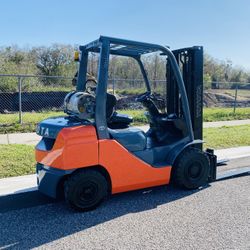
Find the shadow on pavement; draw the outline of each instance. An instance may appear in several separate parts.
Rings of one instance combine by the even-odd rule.
[[[170,186],[163,186],[154,188],[130,192],[116,195],[113,196],[95,210],[83,213],[75,212],[67,207],[64,202],[54,202],[36,191],[23,194],[17,194],[12,196],[0,197],[0,249],[27,249],[34,248],[84,230],[106,222],[130,213],[135,213],[154,209],[163,204],[166,204],[171,202],[193,194],[201,190],[189,191],[183,191],[175,189]]]
[[[3,213],[11,211],[25,208],[29,208],[41,205],[55,202],[56,201],[42,194],[37,191],[31,191],[29,192],[21,193],[4,196],[0,197],[0,213]]]

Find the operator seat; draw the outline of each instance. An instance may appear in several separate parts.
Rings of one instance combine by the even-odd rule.
[[[114,112],[114,108],[117,102],[117,100],[115,96],[111,94],[107,93],[106,109],[106,118],[109,119],[110,119]]]
[[[129,127],[131,128],[121,129],[108,129],[109,133],[111,136],[111,138],[116,140],[130,152],[141,151],[145,149],[147,144],[147,138],[145,133],[141,129],[133,127]]]
[[[115,111],[115,106],[117,102],[117,100],[115,96],[111,94],[107,93],[106,110],[106,116],[108,127],[112,129],[119,129],[128,128],[130,123],[134,120],[133,119],[132,117],[125,114],[120,114],[116,112]]]

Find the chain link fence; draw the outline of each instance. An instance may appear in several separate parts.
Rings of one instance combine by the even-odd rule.
[[[41,120],[49,116],[54,116],[63,114],[63,101],[66,94],[74,88],[72,85],[72,78],[57,76],[47,76],[25,75],[0,75],[0,133],[3,133],[7,131],[11,132],[16,130],[21,131],[27,131],[34,130],[35,124]]]
[[[235,112],[237,107],[250,107],[250,83],[234,82],[210,82],[212,83],[207,83],[203,85],[207,87],[204,90],[204,106],[207,107],[232,107],[234,114]]]
[[[66,94],[76,88],[72,84],[72,77],[52,76],[22,75],[0,75],[0,133],[20,131],[29,131],[34,130],[36,123],[48,117],[53,116],[63,115],[63,101]],[[239,107],[250,107],[250,83],[227,83],[211,82],[203,85],[207,87],[204,90],[204,107],[231,107],[233,112]],[[135,96],[146,91],[143,79],[109,79],[108,86],[108,91],[115,94],[119,100],[117,107],[119,109],[141,109],[140,105],[134,101]],[[166,80],[150,80],[153,92],[165,99],[166,97]]]

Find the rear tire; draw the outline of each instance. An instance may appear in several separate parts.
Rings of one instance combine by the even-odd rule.
[[[108,185],[106,179],[100,172],[94,170],[88,169],[86,170],[82,170],[75,173],[66,180],[64,184],[64,189],[65,199],[68,204],[73,208],[79,211],[87,211],[95,209],[102,201],[107,195],[108,189]]]
[[[173,177],[174,184],[182,188],[189,189],[195,189],[205,185],[208,183],[209,171],[209,160],[205,153],[198,149],[194,148],[187,148],[179,155],[174,165],[173,169],[173,173],[172,177]]]

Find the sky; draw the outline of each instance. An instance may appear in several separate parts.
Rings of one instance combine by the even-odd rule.
[[[21,48],[59,43],[75,45],[88,43],[102,35],[167,45],[172,49],[197,45],[202,45],[207,53],[220,60],[231,60],[234,65],[239,65],[250,71],[250,0],[122,0],[46,0],[0,0],[0,46],[19,45]]]

